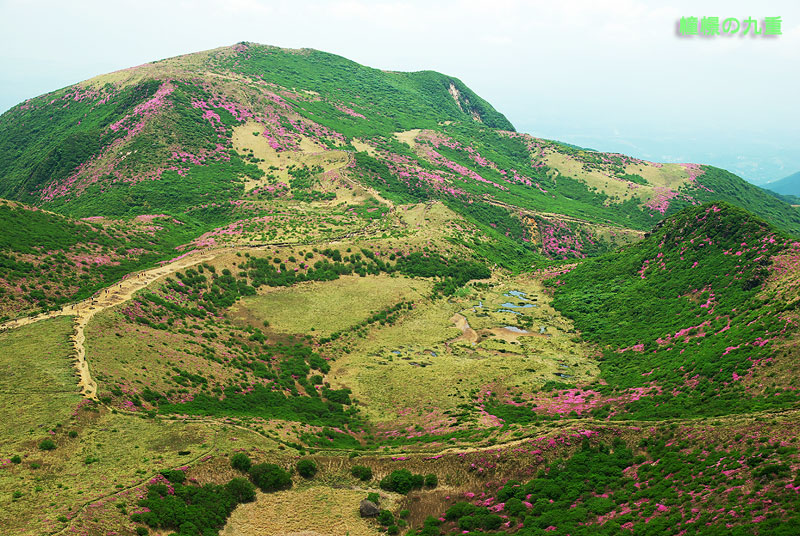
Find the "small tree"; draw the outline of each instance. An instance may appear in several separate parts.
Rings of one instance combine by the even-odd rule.
[[[225,486],[229,494],[239,503],[253,502],[256,498],[255,489],[252,483],[246,479],[241,477],[237,477],[229,481]]]
[[[251,469],[252,463],[248,455],[242,452],[238,452],[231,457],[231,467],[242,472],[247,472]]]
[[[291,478],[289,473],[277,465],[264,463],[255,465],[250,468],[249,474],[253,483],[265,492],[271,492],[289,488],[292,484]]]
[[[318,471],[317,465],[313,460],[309,459],[302,459],[297,464],[297,470],[300,475],[305,478],[312,478]]]
[[[186,475],[184,471],[176,470],[164,470],[166,471],[161,471],[161,475],[165,478],[172,483],[183,483],[186,479]]]

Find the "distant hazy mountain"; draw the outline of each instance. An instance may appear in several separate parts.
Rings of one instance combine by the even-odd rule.
[[[800,171],[779,180],[765,184],[764,187],[781,194],[786,195],[800,196]]]

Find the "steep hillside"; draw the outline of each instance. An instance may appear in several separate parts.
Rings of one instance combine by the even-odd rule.
[[[555,307],[574,320],[583,337],[599,344],[603,351],[600,367],[604,384],[599,386],[592,401],[588,391],[573,392],[576,411],[648,419],[695,415],[718,415],[794,405],[798,399],[794,369],[796,356],[798,285],[800,274],[795,270],[800,245],[759,219],[731,205],[715,203],[686,210],[660,224],[645,241],[583,264],[552,281]],[[621,405],[620,394],[628,392],[637,395]]]
[[[174,247],[195,238],[199,228],[165,215],[142,215],[129,220],[113,220],[102,218],[73,219],[39,209],[8,201],[0,200],[0,303],[0,322],[8,318],[38,310],[44,310],[80,300],[131,272],[174,254]]]
[[[0,117],[0,196],[78,217],[125,217],[157,213],[180,215],[211,228],[237,219],[229,212],[244,200],[257,218],[273,200],[337,204],[349,202],[353,184],[364,185],[397,204],[439,199],[491,235],[503,254],[484,252],[490,260],[518,270],[543,257],[558,259],[591,256],[639,239],[642,231],[683,207],[712,200],[724,200],[745,207],[789,232],[800,232],[800,217],[794,209],[727,172],[706,166],[651,163],[617,154],[599,153],[516,133],[509,121],[455,78],[434,72],[398,73],[371,69],[328,53],[243,44],[172,58],[105,75],[26,101]]]

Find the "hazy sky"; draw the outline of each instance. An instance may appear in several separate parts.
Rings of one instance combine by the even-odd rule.
[[[336,53],[370,66],[395,70],[431,69],[457,76],[506,115],[520,131],[598,149],[621,152],[657,161],[708,163],[724,167],[754,182],[772,181],[800,170],[800,1],[785,1],[581,0],[472,0],[357,0],[83,1],[0,0],[0,112],[27,98],[100,74],[166,57],[247,41],[290,47],[309,47]],[[776,38],[748,37],[681,38],[676,33],[680,16],[755,17],[782,16],[784,34]]]

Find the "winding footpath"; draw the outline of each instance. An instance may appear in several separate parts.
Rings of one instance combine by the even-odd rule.
[[[93,316],[99,312],[126,302],[137,292],[160,278],[186,268],[213,259],[224,250],[206,251],[201,250],[155,268],[130,274],[120,281],[98,292],[92,297],[76,303],[67,305],[58,310],[30,317],[15,319],[0,325],[0,332],[14,329],[47,319],[62,316],[75,316],[74,327],[70,338],[75,359],[75,366],[80,379],[78,385],[83,396],[97,401],[97,384],[92,378],[86,358],[85,339],[85,328]]]
[[[79,377],[78,386],[82,395],[93,400],[97,400],[97,384],[92,378],[86,357],[85,340],[85,328],[94,315],[108,308],[114,307],[130,300],[136,292],[143,289],[163,277],[184,269],[213,259],[223,254],[246,249],[260,250],[276,247],[290,247],[325,243],[330,244],[349,239],[377,235],[381,230],[373,223],[362,228],[351,231],[340,236],[296,243],[288,242],[234,245],[227,245],[211,249],[197,250],[191,252],[155,268],[129,274],[119,281],[104,289],[97,291],[94,296],[75,303],[66,305],[60,309],[37,315],[19,318],[0,324],[0,333],[18,328],[44,320],[61,316],[74,316],[74,328],[70,338],[75,359],[75,367]]]

